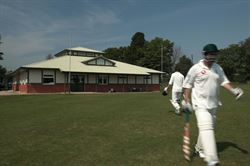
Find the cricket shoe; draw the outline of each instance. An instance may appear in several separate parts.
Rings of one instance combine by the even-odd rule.
[[[201,149],[195,148],[195,154],[201,158],[205,158],[205,154],[204,153]]]

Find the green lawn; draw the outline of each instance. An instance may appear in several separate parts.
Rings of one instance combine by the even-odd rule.
[[[182,152],[182,136],[184,121],[183,116],[176,116],[173,111],[169,101],[169,96],[164,97],[159,93],[115,93],[113,94],[64,95],[36,95],[14,96],[0,96],[0,165],[23,166],[117,166],[161,166],[204,165],[203,161],[195,156],[190,164],[184,160]],[[250,92],[250,85],[240,85],[244,90],[246,94],[242,100],[236,102],[231,94],[222,90],[221,96],[223,104],[218,113],[216,131],[217,145],[222,166],[248,166],[250,163]],[[193,147],[195,143],[197,134],[196,120],[193,114],[191,117],[191,142]]]

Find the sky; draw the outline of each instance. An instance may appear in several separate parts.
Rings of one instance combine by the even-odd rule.
[[[190,57],[193,56],[195,62],[202,58],[201,52],[204,45],[211,43],[215,43],[220,49],[225,48],[232,44],[236,44],[250,37],[250,0],[145,0],[0,0],[0,30],[2,45],[1,43],[0,50],[4,52],[4,60],[0,61],[0,65],[4,66],[8,70],[14,70],[23,65],[45,60],[47,55],[51,54],[53,55],[61,51],[66,48],[79,46],[98,50],[102,51],[108,48],[115,47],[126,46],[130,45],[132,36],[137,32],[141,32],[145,34],[145,38],[148,42],[156,37],[170,40],[177,47],[181,48],[182,53]]]

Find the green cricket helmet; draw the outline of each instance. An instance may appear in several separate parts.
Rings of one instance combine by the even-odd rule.
[[[214,44],[208,44],[204,46],[203,49],[203,53],[206,60],[212,63],[216,61],[217,59],[217,54],[219,51],[216,45]]]
[[[203,52],[204,54],[209,53],[218,53],[219,51],[216,45],[214,44],[208,44],[203,47]]]

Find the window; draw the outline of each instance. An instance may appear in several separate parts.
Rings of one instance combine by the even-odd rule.
[[[118,84],[127,84],[128,79],[127,75],[119,75],[118,78]]]
[[[151,84],[151,76],[144,76],[144,84]]]
[[[108,66],[113,66],[113,64],[111,62],[107,61],[105,61],[105,65]]]
[[[82,56],[86,56],[86,52],[78,52],[78,55]]]
[[[96,65],[96,60],[92,60],[94,61],[89,61],[88,64],[91,65]]]
[[[43,84],[53,85],[55,83],[54,80],[54,75],[44,74],[43,77]]]
[[[98,84],[100,84],[107,85],[108,83],[108,76],[106,75],[99,75],[98,78]]]
[[[106,66],[115,66],[115,63],[111,61],[105,59],[105,58],[99,57],[101,58],[96,58],[86,61],[81,62],[88,65]]]
[[[98,59],[97,60],[97,65],[102,65],[102,67],[105,63],[104,59],[100,58]]]

